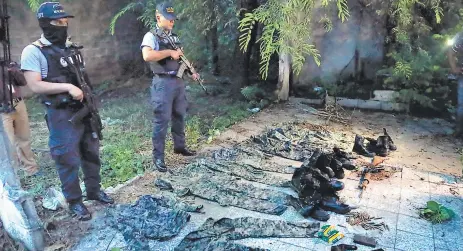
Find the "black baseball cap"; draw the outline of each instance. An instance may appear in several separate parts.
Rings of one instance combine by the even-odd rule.
[[[177,17],[174,11],[174,9],[173,5],[169,2],[164,2],[157,5],[156,8],[159,12],[161,14],[167,19],[170,20],[177,20]]]
[[[43,2],[38,9],[37,14],[37,18],[40,19],[44,18],[51,19],[70,18],[74,18],[74,16],[67,14],[62,6],[59,2]]]

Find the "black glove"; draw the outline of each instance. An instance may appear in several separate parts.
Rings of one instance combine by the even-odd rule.
[[[331,251],[342,251],[353,250],[357,250],[357,246],[353,245],[341,244],[340,245],[334,246],[331,247]]]

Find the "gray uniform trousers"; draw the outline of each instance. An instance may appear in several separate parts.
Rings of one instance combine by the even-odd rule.
[[[169,121],[172,118],[171,129],[175,149],[183,149],[185,146],[185,119],[187,107],[187,103],[185,91],[185,86],[183,80],[174,76],[164,75],[158,75],[153,77],[151,88],[151,103],[154,109],[153,130],[152,140],[153,146],[153,158],[160,159],[164,159],[165,142]]]

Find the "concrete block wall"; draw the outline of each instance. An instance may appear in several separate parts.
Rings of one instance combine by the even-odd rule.
[[[86,66],[92,82],[95,86],[103,81],[117,78],[123,74],[128,74],[131,72],[121,72],[125,65],[130,64],[137,61],[141,63],[142,57],[139,48],[145,32],[140,22],[136,19],[136,15],[132,13],[128,13],[117,22],[116,33],[113,37],[109,32],[109,25],[112,17],[131,0],[80,0],[78,1],[63,1],[61,2],[67,12],[75,16],[75,18],[70,20],[69,35],[72,35],[72,41],[84,46],[83,53],[86,62]],[[25,3],[25,0],[10,0],[10,27],[12,50],[12,59],[16,61],[20,61],[20,56],[23,48],[40,37],[41,32],[35,15]]]
[[[321,65],[317,66],[312,58],[308,57],[306,62],[300,75],[295,77],[295,85],[302,85],[321,84],[313,82],[314,78],[320,78],[324,81],[329,82],[333,82],[354,73],[355,65],[355,51],[358,50],[360,62],[363,62],[365,75],[368,79],[375,79],[375,74],[382,66],[384,50],[384,39],[386,31],[385,26],[385,16],[379,16],[376,11],[384,8],[382,1],[376,0],[370,1],[368,7],[364,7],[358,0],[348,0],[348,4],[350,13],[348,20],[342,23],[337,16],[337,11],[333,5],[328,14],[333,22],[333,28],[330,32],[326,32],[322,23],[317,22],[328,12],[322,9],[316,9],[314,13],[313,32],[311,40],[319,51],[321,55]]]

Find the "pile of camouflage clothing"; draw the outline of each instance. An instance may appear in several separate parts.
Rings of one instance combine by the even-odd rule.
[[[387,157],[390,151],[396,151],[397,148],[389,134],[387,132],[386,128],[383,128],[383,135],[379,136],[376,140],[371,138],[365,138],[360,135],[356,135],[354,144],[353,151],[361,155],[368,157],[373,157],[376,155],[383,157]],[[365,148],[364,143],[365,139],[369,142]]]
[[[292,178],[292,184],[294,188],[298,193],[298,199],[292,201],[292,206],[296,208],[305,217],[310,217],[322,221],[327,221],[330,215],[325,211],[331,211],[340,214],[346,214],[351,211],[351,207],[339,201],[339,198],[336,193],[344,188],[344,184],[336,179],[344,179],[344,169],[351,170],[356,169],[349,159],[355,158],[335,147],[333,153],[327,154],[323,153],[320,149],[316,149],[310,158],[303,163],[302,166],[295,171]]]

